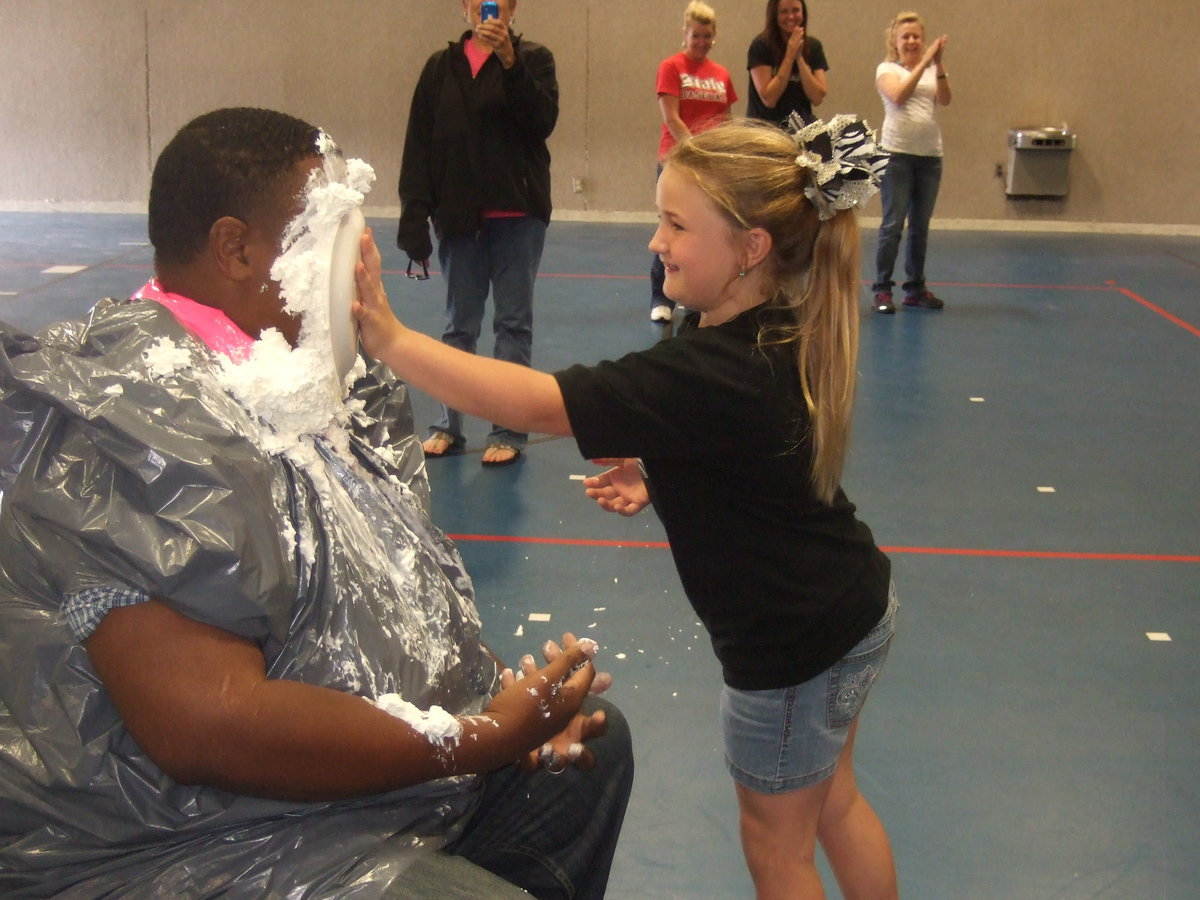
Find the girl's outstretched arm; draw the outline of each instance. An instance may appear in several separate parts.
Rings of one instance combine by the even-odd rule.
[[[381,280],[381,257],[369,228],[362,237],[362,259],[356,268],[358,298],[352,310],[359,323],[362,346],[368,354],[391,368],[399,378],[457,410],[519,431],[571,436],[572,432],[559,386],[554,376],[523,366],[463,352],[406,327],[394,316]]]

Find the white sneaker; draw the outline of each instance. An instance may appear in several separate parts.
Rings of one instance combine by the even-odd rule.
[[[650,320],[656,322],[667,322],[672,319],[673,311],[671,307],[664,304],[660,304],[653,307],[650,313]]]

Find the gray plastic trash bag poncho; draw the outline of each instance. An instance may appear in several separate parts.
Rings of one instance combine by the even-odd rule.
[[[454,547],[427,518],[427,487],[404,388],[377,369],[358,380],[347,402],[348,420],[282,454],[263,450],[260,424],[220,383],[222,360],[191,337],[156,302],[101,302],[86,323],[59,324],[35,338],[0,328],[0,896],[377,896],[417,853],[443,845],[475,806],[479,780],[456,777],[350,802],[307,804],[263,800],[172,782],[130,738],[64,614],[64,598],[111,586],[161,599],[191,618],[252,639],[262,648],[270,676],[318,684],[371,698],[392,692],[425,709],[436,703],[454,714],[479,712],[494,688],[495,665],[482,646],[470,582]],[[153,360],[165,347],[176,355],[174,368]]]

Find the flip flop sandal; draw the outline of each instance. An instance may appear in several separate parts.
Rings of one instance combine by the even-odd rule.
[[[425,441],[434,441],[443,442],[447,445],[447,449],[439,453],[436,453],[425,450],[424,452],[426,459],[435,459],[458,454],[463,452],[463,443],[455,440],[454,436],[442,431],[436,431],[429,436]],[[424,450],[424,442],[422,445]]]
[[[495,460],[481,459],[481,465],[485,467],[502,467],[511,465],[517,462],[522,456],[523,449],[502,443],[494,443],[487,446],[487,450],[506,450],[514,453],[511,457]]]

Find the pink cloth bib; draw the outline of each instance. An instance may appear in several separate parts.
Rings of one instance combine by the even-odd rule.
[[[183,327],[192,335],[211,349],[239,362],[248,359],[255,340],[243,331],[220,310],[204,305],[184,296],[164,291],[155,277],[148,282],[131,297],[136,300],[152,300],[166,307]]]

